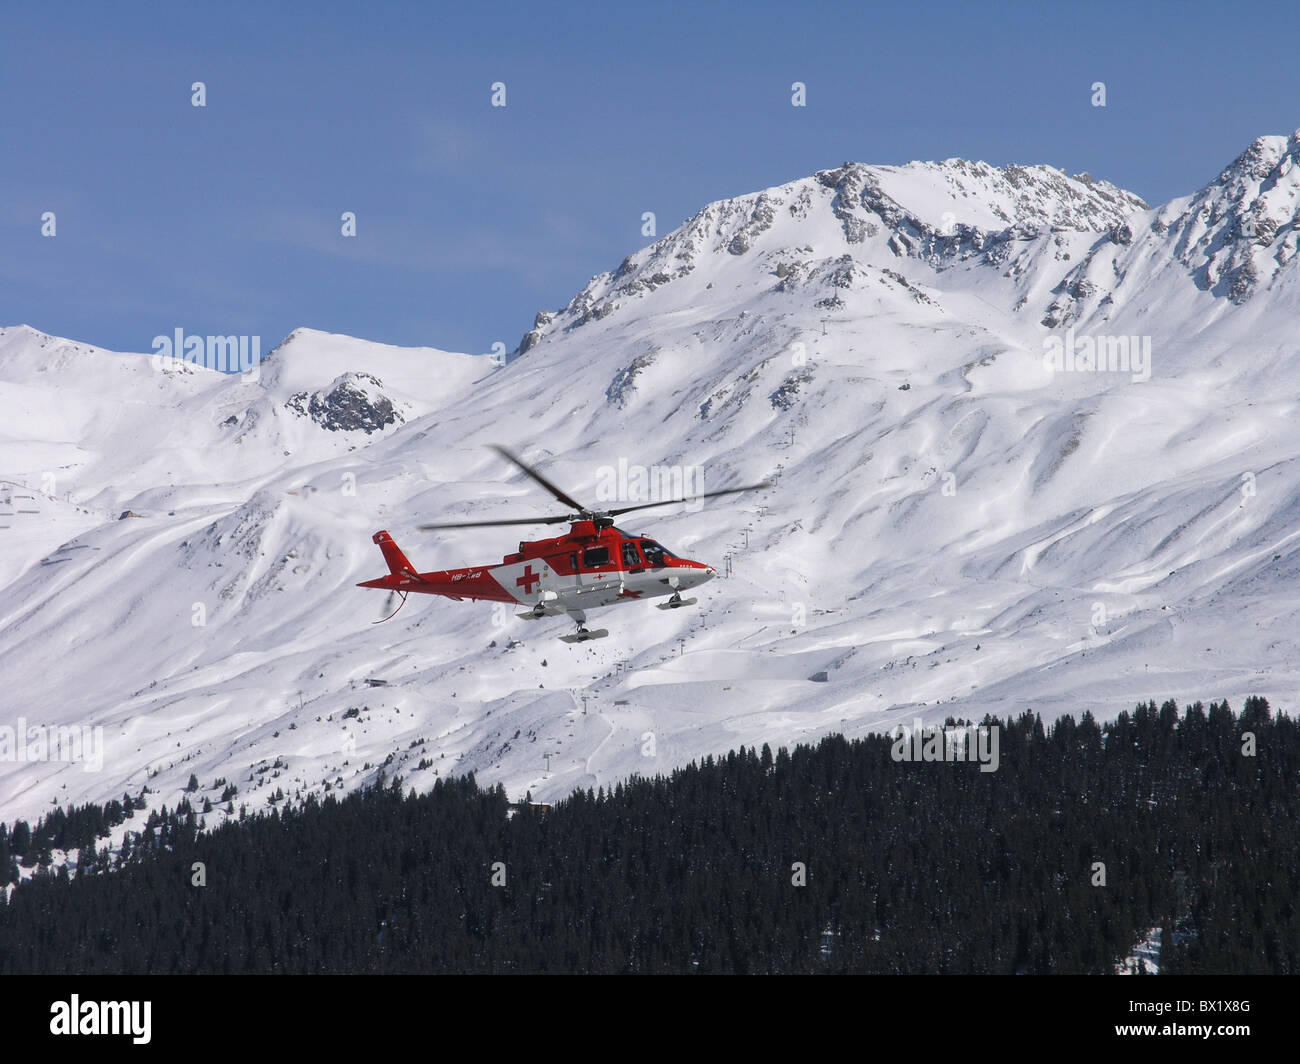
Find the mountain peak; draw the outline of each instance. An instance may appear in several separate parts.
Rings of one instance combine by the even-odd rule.
[[[902,167],[848,163],[834,170],[818,172],[815,177],[822,184],[860,199],[862,207],[888,218],[886,212],[896,208],[911,216],[916,224],[942,230],[965,224],[991,233],[1016,225],[1087,231],[1106,231],[1133,211],[1147,209],[1147,204],[1135,195],[1086,173],[1072,178],[1063,171],[1046,165],[1010,165],[999,168],[982,161],[951,158],[938,162],[913,161]]]
[[[1198,287],[1229,298],[1233,303],[1244,303],[1262,286],[1271,285],[1300,248],[1300,130],[1288,136],[1262,136],[1255,139],[1219,176],[1191,197],[1173,201],[1160,210],[1152,228],[1158,237],[1172,236],[1176,258],[1191,271]]]
[[[746,283],[730,275],[737,260],[759,262],[759,277],[766,278],[770,256],[797,252],[803,260],[831,264],[848,254],[883,268],[898,258],[918,258],[937,268],[978,255],[1001,267],[1009,244],[1047,232],[1098,234],[1109,232],[1148,206],[1137,196],[1085,173],[1074,177],[1046,165],[996,167],[981,161],[950,159],[939,162],[913,162],[900,166],[848,162],[781,186],[713,202],[653,244],[627,257],[617,270],[597,275],[563,309],[541,312],[515,351],[524,354],[558,331],[579,327],[610,315],[626,300],[643,298],[700,270],[709,289],[726,274],[729,290]]]
[[[1288,158],[1293,165],[1300,142],[1300,129],[1288,136],[1270,135],[1257,137],[1220,175],[1218,184],[1240,183],[1263,180],[1268,177]]]

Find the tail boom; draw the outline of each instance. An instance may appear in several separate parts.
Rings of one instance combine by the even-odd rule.
[[[418,573],[387,531],[378,531],[371,539],[379,546],[390,571],[386,576],[358,583],[356,586],[394,591],[440,595],[458,600],[471,599],[516,603],[516,599],[506,591],[491,575],[491,566],[424,573]]]

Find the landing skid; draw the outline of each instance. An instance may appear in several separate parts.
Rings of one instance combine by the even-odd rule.
[[[580,628],[577,632],[567,635],[558,638],[567,643],[580,643],[592,640],[606,637],[609,635],[608,630],[602,629],[592,631],[585,628]]]

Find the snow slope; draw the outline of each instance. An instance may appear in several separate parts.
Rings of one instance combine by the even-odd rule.
[[[1298,136],[1260,138],[1201,192],[1156,208],[1091,176],[952,160],[888,168],[852,164],[711,206],[590,283],[565,308],[541,313],[507,366],[430,349],[410,351],[299,329],[268,357],[257,381],[88,348],[20,327],[0,330],[0,477],[40,512],[0,518],[0,721],[103,727],[104,766],[0,760],[0,820],[37,816],[50,805],[148,792],[150,804],[174,806],[192,772],[216,804],[222,777],[240,788],[235,806],[400,774],[417,788],[465,770],[541,801],[750,743],[780,744],[957,715],[1083,712],[1109,717],[1144,699],[1267,698],[1286,710],[1300,690],[1295,583],[1300,567],[1300,359],[1295,352]],[[698,467],[706,490],[767,479],[775,487],[748,497],[640,513],[622,525],[733,573],[704,587],[693,610],[618,607],[595,616],[611,638],[574,647],[558,641],[569,621],[525,622],[488,605],[416,600],[382,626],[384,595],[352,586],[385,570],[370,533],[387,527],[422,570],[496,560],[543,527],[417,534],[420,522],[558,512],[485,444],[509,444],[589,505],[614,502],[602,491],[617,464]],[[1149,373],[1049,369],[1044,346],[1087,340],[1150,349]]]

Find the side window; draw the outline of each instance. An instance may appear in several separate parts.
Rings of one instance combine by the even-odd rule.
[[[659,544],[653,541],[645,540],[642,543],[642,548],[649,563],[653,567],[658,568],[665,565],[665,551]]]
[[[642,560],[636,544],[631,542],[625,542],[622,547],[623,564],[629,568],[642,566]]]
[[[610,560],[610,552],[608,547],[595,547],[586,549],[583,554],[583,564],[584,568],[604,566],[609,564]]]

